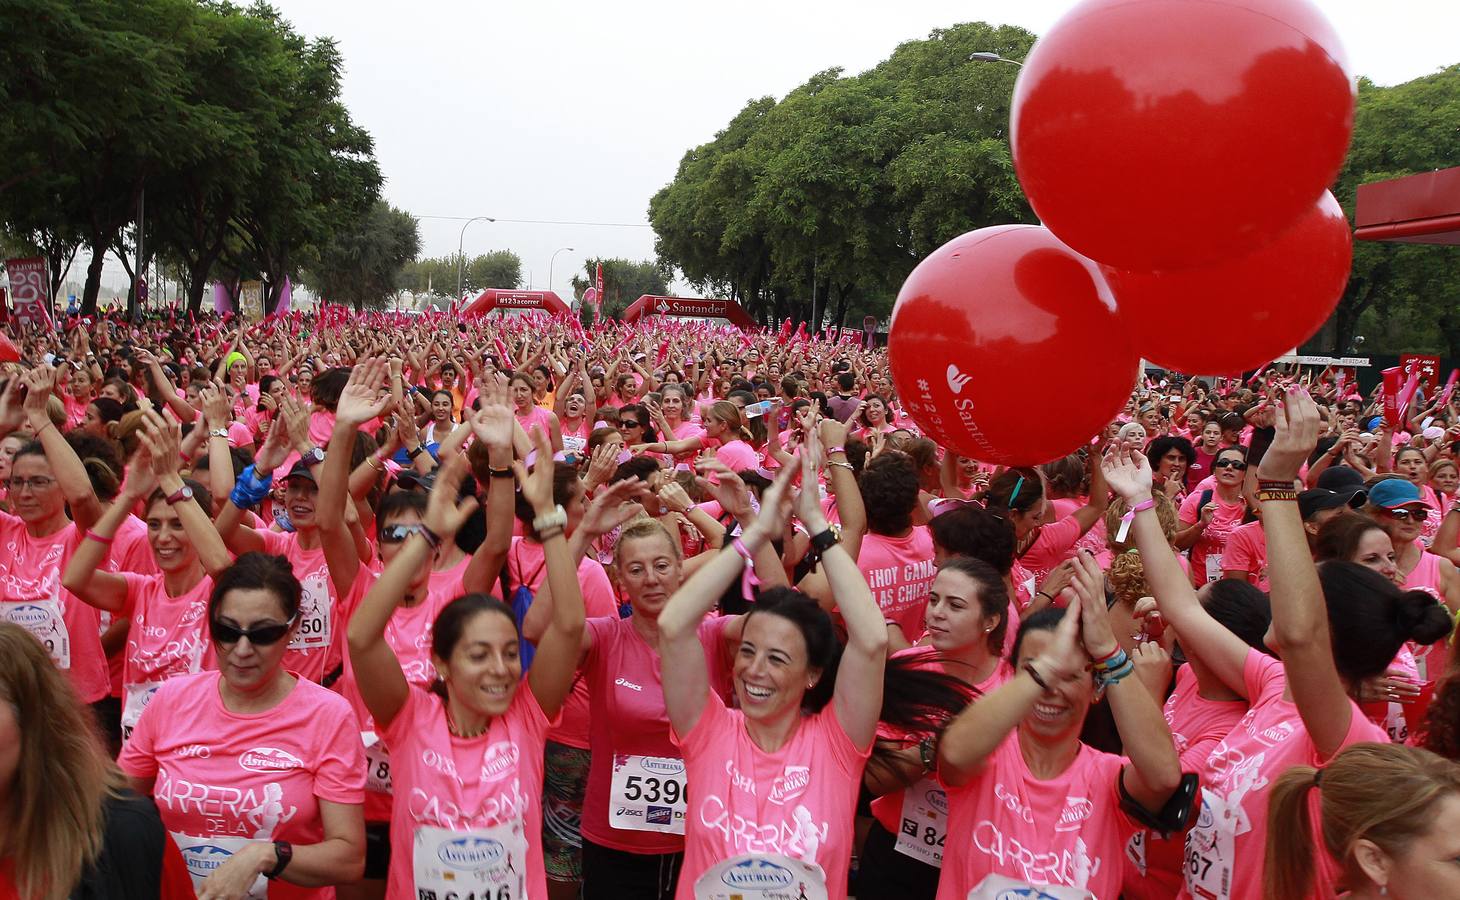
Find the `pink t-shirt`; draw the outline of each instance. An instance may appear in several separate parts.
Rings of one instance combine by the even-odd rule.
[[[1236,727],[1219,743],[1199,770],[1203,787],[1203,803],[1198,819],[1187,838],[1186,884],[1180,896],[1216,900],[1259,900],[1263,895],[1263,862],[1265,858],[1269,789],[1278,776],[1295,764],[1318,766],[1328,761],[1320,757],[1293,701],[1283,699],[1287,681],[1282,662],[1250,649],[1244,667],[1245,690],[1251,705]],[[1351,726],[1339,749],[1361,741],[1388,742],[1388,735],[1366,718],[1353,703]],[[1333,897],[1337,867],[1325,854],[1319,854],[1313,897]],[[1317,792],[1310,794],[1314,846],[1321,846]]]
[[[1071,558],[1078,549],[1088,549],[1097,555],[1108,550],[1107,534],[1103,518],[1097,519],[1090,529],[1075,541],[1074,547],[1065,558]],[[1088,498],[1061,498],[1049,500],[1057,521],[1067,518],[1076,511],[1089,504]]]
[[[395,655],[408,684],[429,690],[437,674],[431,662],[431,635],[435,620],[445,606],[463,593],[459,575],[455,582],[445,581],[438,587],[433,574],[425,599],[412,606],[398,604],[387,623],[384,636]],[[366,750],[366,770],[365,819],[372,822],[389,822],[392,803],[391,757],[389,750],[376,732],[375,724],[361,696],[349,652],[344,655],[342,675],[332,688],[346,698],[356,715]],[[353,616],[362,601],[379,577],[377,573],[361,571],[344,605],[346,622]]]
[[[912,638],[922,633],[924,612],[931,584],[936,574],[933,543],[930,531],[926,526],[913,526],[906,536],[898,538],[869,533],[864,537],[857,563],[884,617],[898,625],[906,636]]]
[[[1071,515],[1042,526],[1034,541],[1024,553],[1020,555],[1019,560],[1024,569],[1034,576],[1037,582],[1042,582],[1052,569],[1075,554],[1076,543],[1081,537],[1081,523]]]
[[[194,588],[176,597],[167,594],[163,576],[122,573],[127,589],[126,604],[131,613],[122,671],[123,699],[122,725],[124,738],[128,737],[142,711],[163,682],[175,677],[214,667],[207,628],[207,607],[214,580],[205,575]]]
[[[741,440],[733,440],[720,444],[714,451],[716,459],[735,472],[757,469],[760,465],[759,455],[751,445]]]
[[[1213,517],[1190,551],[1191,574],[1194,585],[1201,588],[1208,581],[1221,577],[1223,553],[1229,536],[1240,524],[1246,509],[1245,502],[1240,499],[1234,503],[1224,503],[1214,491],[1209,502],[1214,508]],[[1200,503],[1203,493],[1199,491],[1190,494],[1180,505],[1178,519],[1187,526],[1197,523],[1200,517]]]
[[[538,406],[532,406],[525,414],[514,410],[517,420],[524,430],[530,435],[533,428],[537,428],[550,437],[550,424],[551,414],[548,410]]]
[[[826,877],[829,900],[845,900],[853,839],[854,811],[863,768],[872,746],[857,748],[841,726],[831,702],[815,715],[803,717],[791,738],[775,753],[759,749],[747,731],[743,712],[729,709],[711,692],[696,725],[687,735],[671,735],[683,752],[687,770],[689,799],[686,815],[685,855],[675,900],[694,900],[694,882],[715,863],[743,853],[775,853],[820,866]]]
[[[343,698],[302,678],[276,707],[260,713],[242,714],[228,711],[221,700],[217,671],[171,678],[153,697],[117,762],[130,777],[156,779],[152,793],[164,823],[180,850],[196,885],[247,842],[285,839],[295,844],[317,844],[324,836],[318,801],[360,805],[363,799],[364,761],[354,716]],[[267,889],[270,898],[333,898],[333,888],[306,888],[275,880]]]
[[[1162,709],[1184,772],[1197,771],[1220,741],[1232,731],[1249,708],[1245,700],[1221,701],[1204,699],[1199,692],[1199,685],[1190,665],[1183,665],[1177,669],[1174,688]],[[1141,829],[1126,845],[1123,893],[1126,900],[1169,900],[1182,888],[1185,859],[1185,833],[1178,833],[1165,840],[1158,834]]]
[[[588,688],[582,679],[578,679],[564,704],[556,723],[547,736],[552,741],[579,749],[589,749],[590,700]],[[618,616],[618,604],[612,585],[601,563],[590,557],[586,557],[578,564],[578,576],[587,618]],[[508,551],[507,566],[509,588],[514,591],[518,585],[525,583],[536,595],[546,580],[545,556],[542,545],[516,535]]]
[[[1442,640],[1430,645],[1422,645],[1411,642],[1407,644],[1415,657],[1417,676],[1421,682],[1436,682],[1446,672],[1452,649],[1450,641]],[[1442,575],[1442,557],[1425,550],[1416,565],[1407,576],[1402,587],[1406,590],[1423,590],[1435,597],[1436,601],[1445,602],[1440,588]]]
[[[98,611],[61,587],[60,578],[83,537],[71,522],[52,535],[37,538],[29,535],[22,519],[0,511],[0,617],[28,629],[45,646],[53,662],[68,675],[82,702],[93,703],[110,694],[110,682],[105,655],[100,644]]]
[[[623,755],[678,760],[681,751],[671,742],[669,721],[664,699],[660,657],[635,630],[632,618],[609,617],[588,619],[585,628],[593,637],[580,670],[596,712],[590,723],[591,760],[581,823],[582,835],[597,844],[632,853],[661,854],[682,852],[684,837],[675,833],[614,827],[610,822],[610,805],[619,799],[612,796],[613,776]],[[707,618],[698,630],[711,670],[727,671],[731,663],[725,648],[724,633],[728,617]]]
[[[1017,729],[1006,737],[968,784],[948,790],[949,818],[938,900],[962,900],[989,875],[997,874],[1033,885],[1063,885],[1088,890],[1099,899],[1118,897],[1122,875],[1122,851],[1136,828],[1120,809],[1117,781],[1126,759],[1081,745],[1069,768],[1054,778],[1042,781],[1034,777],[1023,760]]]
[[[413,899],[430,886],[417,883],[422,875],[437,882],[452,880],[454,873],[430,861],[448,854],[451,844],[467,849],[488,847],[495,840],[502,870],[511,864],[510,878],[526,888],[512,887],[506,896],[535,898],[547,896],[541,837],[541,803],[546,733],[549,722],[525,680],[519,684],[506,713],[492,719],[485,734],[472,738],[456,738],[449,733],[444,703],[439,696],[411,686],[405,705],[382,733],[391,750],[394,799],[390,829],[392,857],[386,896]],[[425,865],[412,865],[418,838],[423,846],[438,852],[422,854]],[[496,889],[475,896],[498,896]],[[458,832],[459,839],[440,832]]]
[[[261,531],[265,553],[286,557],[303,588],[299,616],[299,623],[283,661],[285,668],[317,683],[343,660],[342,644],[344,621],[340,614],[341,608],[329,571],[322,546],[312,550],[303,549],[297,533]]]
[[[1222,558],[1222,571],[1244,571],[1249,573],[1248,581],[1265,592],[1269,590],[1265,536],[1260,520],[1237,526],[1228,539]]]

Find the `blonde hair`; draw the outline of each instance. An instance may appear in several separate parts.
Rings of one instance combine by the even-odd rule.
[[[1345,870],[1344,883],[1352,889],[1366,879],[1353,854],[1358,840],[1369,840],[1391,857],[1400,855],[1409,844],[1424,835],[1432,824],[1434,806],[1449,795],[1460,794],[1460,766],[1426,750],[1393,744],[1359,743],[1342,750],[1322,771],[1309,766],[1293,766],[1277,779],[1270,794],[1264,896],[1273,900],[1298,900],[1311,896],[1316,853],[1309,807],[1309,791],[1316,787],[1320,791],[1321,829],[1324,846]]]
[[[624,525],[614,545],[614,566],[618,569],[622,564],[622,554],[624,546],[628,541],[660,536],[668,543],[676,560],[682,560],[682,549],[680,544],[661,522],[646,515],[640,515]]]
[[[751,432],[745,425],[745,420],[741,408],[727,400],[718,400],[713,403],[708,411],[708,416],[727,426],[736,439],[742,440],[748,443],[752,440]]]
[[[1125,500],[1117,496],[1112,499],[1103,517],[1108,546],[1117,553],[1131,548],[1135,545],[1128,533],[1126,542],[1117,542],[1116,537],[1119,532],[1122,518],[1129,508]],[[1155,513],[1168,543],[1173,539],[1177,531],[1178,520],[1176,507],[1173,501],[1163,493],[1157,491],[1152,497]]]
[[[14,858],[16,886],[21,897],[55,900],[65,899],[102,850],[105,800],[122,790],[123,775],[105,753],[89,709],[80,700],[35,637],[18,625],[0,621],[0,701],[9,704],[18,722],[21,742],[18,766],[7,809],[0,810],[9,825],[0,854]]]
[[[1152,595],[1146,583],[1142,560],[1139,552],[1134,550],[1115,555],[1108,573],[1108,579],[1117,602],[1132,608],[1140,598]]]

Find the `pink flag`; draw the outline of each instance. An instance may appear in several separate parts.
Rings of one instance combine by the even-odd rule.
[[[1441,406],[1448,406],[1455,389],[1457,381],[1457,377],[1460,377],[1460,369],[1452,369],[1442,393]]]

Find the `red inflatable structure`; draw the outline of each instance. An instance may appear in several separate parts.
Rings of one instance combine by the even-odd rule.
[[[643,317],[655,315],[700,318],[716,318],[725,320],[742,329],[755,328],[756,324],[739,304],[731,300],[700,298],[686,298],[652,295],[641,295],[626,309],[622,317],[623,321],[631,323]]]
[[[483,316],[495,310],[542,310],[552,315],[572,313],[569,307],[554,291],[534,291],[495,289],[488,289],[483,291],[462,310],[461,315],[465,317]]]

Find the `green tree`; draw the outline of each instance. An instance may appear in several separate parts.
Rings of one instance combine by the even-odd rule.
[[[489,288],[508,289],[516,289],[522,283],[522,265],[520,257],[514,252],[507,250],[496,250],[467,259],[465,266],[464,286],[473,295]]]
[[[1455,301],[1460,295],[1460,263],[1453,248],[1383,242],[1357,241],[1355,245],[1350,280],[1333,316],[1312,342],[1335,355],[1347,354],[1362,322],[1368,333],[1382,333],[1375,327],[1406,315],[1405,310],[1423,312],[1410,318],[1416,328],[1401,333],[1386,333],[1382,345],[1366,344],[1367,351],[1407,350],[1446,345],[1455,356],[1460,349],[1460,321],[1456,320]],[[1460,64],[1436,73],[1398,85],[1382,87],[1360,78],[1353,140],[1333,192],[1352,221],[1358,185],[1460,164]]]
[[[350,229],[335,231],[324,246],[318,249],[318,262],[304,273],[304,283],[323,299],[350,302],[357,311],[366,307],[385,308],[397,292],[401,273],[419,252],[421,242],[416,218],[380,200]]]
[[[620,317],[625,309],[642,295],[669,295],[669,283],[672,273],[659,262],[646,260],[636,262],[621,258],[589,258],[584,265],[584,275],[574,275],[571,281],[575,300],[580,301],[587,288],[593,285],[598,264],[602,263],[604,284],[603,316],[608,317]],[[592,306],[586,306],[578,311],[585,324],[591,323],[593,316]]]

